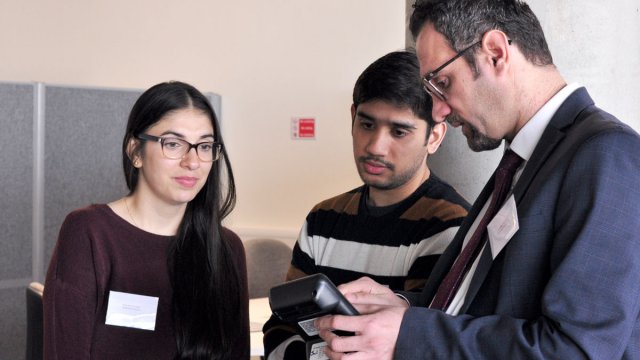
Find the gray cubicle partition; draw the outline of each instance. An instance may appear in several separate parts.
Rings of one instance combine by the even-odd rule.
[[[0,308],[0,359],[24,359],[26,342],[25,288],[30,281],[43,281],[60,225],[69,211],[93,203],[104,203],[117,199],[127,193],[121,163],[121,143],[129,110],[142,90],[94,88],[46,85],[41,83],[28,84],[0,83],[0,177],[2,181],[0,188]],[[219,118],[221,113],[221,97],[212,93],[207,93]]]
[[[27,84],[1,84],[0,89],[0,173],[0,344],[0,359],[24,358],[25,309],[25,293],[24,286],[32,276],[31,254],[32,250],[32,233],[31,229],[32,217],[33,158],[34,106],[34,87]]]
[[[54,247],[59,228],[67,213],[74,209],[93,203],[105,203],[119,198],[127,191],[122,169],[121,145],[129,111],[141,92],[116,90],[72,88],[47,86],[45,90],[45,127],[44,200],[44,219],[45,259],[49,259]],[[42,274],[35,274],[36,278],[43,278]]]

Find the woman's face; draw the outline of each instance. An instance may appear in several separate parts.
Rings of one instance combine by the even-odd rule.
[[[198,157],[195,148],[190,149],[188,153],[180,159],[170,159],[163,155],[161,142],[145,141],[142,145],[143,149],[137,156],[132,159],[134,164],[139,170],[139,179],[135,192],[143,196],[145,201],[162,202],[171,205],[184,205],[193,199],[206,183],[213,162],[203,162]],[[152,126],[147,129],[146,134],[163,138],[176,138],[184,140],[192,144],[214,141],[214,132],[211,120],[204,111],[194,108],[185,108],[168,113]]]

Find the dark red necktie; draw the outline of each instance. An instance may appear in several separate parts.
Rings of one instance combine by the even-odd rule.
[[[440,285],[429,308],[444,310],[449,306],[459,287],[462,280],[485,243],[487,238],[487,226],[500,208],[510,190],[512,181],[516,171],[523,159],[514,152],[509,149],[504,154],[495,172],[494,183],[494,187],[490,204],[472,236],[460,254]]]

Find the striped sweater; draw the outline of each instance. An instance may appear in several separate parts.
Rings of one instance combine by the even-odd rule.
[[[469,205],[452,187],[432,174],[411,196],[399,203],[383,209],[376,208],[369,210],[365,202],[366,185],[322,202],[315,206],[307,217],[293,251],[292,264],[287,280],[319,272],[324,273],[337,285],[354,280],[362,276],[368,276],[394,290],[420,290],[439,256],[449,244],[467,212]],[[385,213],[378,215],[375,211]]]
[[[452,187],[433,174],[409,197],[397,204],[382,208],[369,208],[366,204],[367,186],[363,186],[322,202],[315,206],[308,215],[293,250],[291,266],[287,275],[287,281],[320,272],[325,274],[337,285],[367,276],[395,290],[419,291],[423,286],[435,263],[453,238],[459,226],[466,215],[470,205]],[[265,349],[267,354],[291,335],[286,335],[286,328],[273,319],[265,327]]]

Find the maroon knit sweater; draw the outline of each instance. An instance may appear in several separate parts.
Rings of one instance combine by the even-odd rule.
[[[135,227],[114,213],[107,205],[99,204],[74,211],[67,216],[61,228],[58,241],[50,263],[45,283],[44,302],[44,359],[68,360],[73,359],[173,359],[176,353],[176,344],[172,327],[171,308],[172,291],[167,266],[167,250],[171,237],[152,234]],[[151,331],[104,324],[110,290],[159,297],[155,330]],[[234,343],[233,359],[247,359],[249,355],[249,319],[245,253],[240,239],[228,229],[224,229],[223,238],[229,242],[240,268],[243,304],[239,318],[246,335]]]

